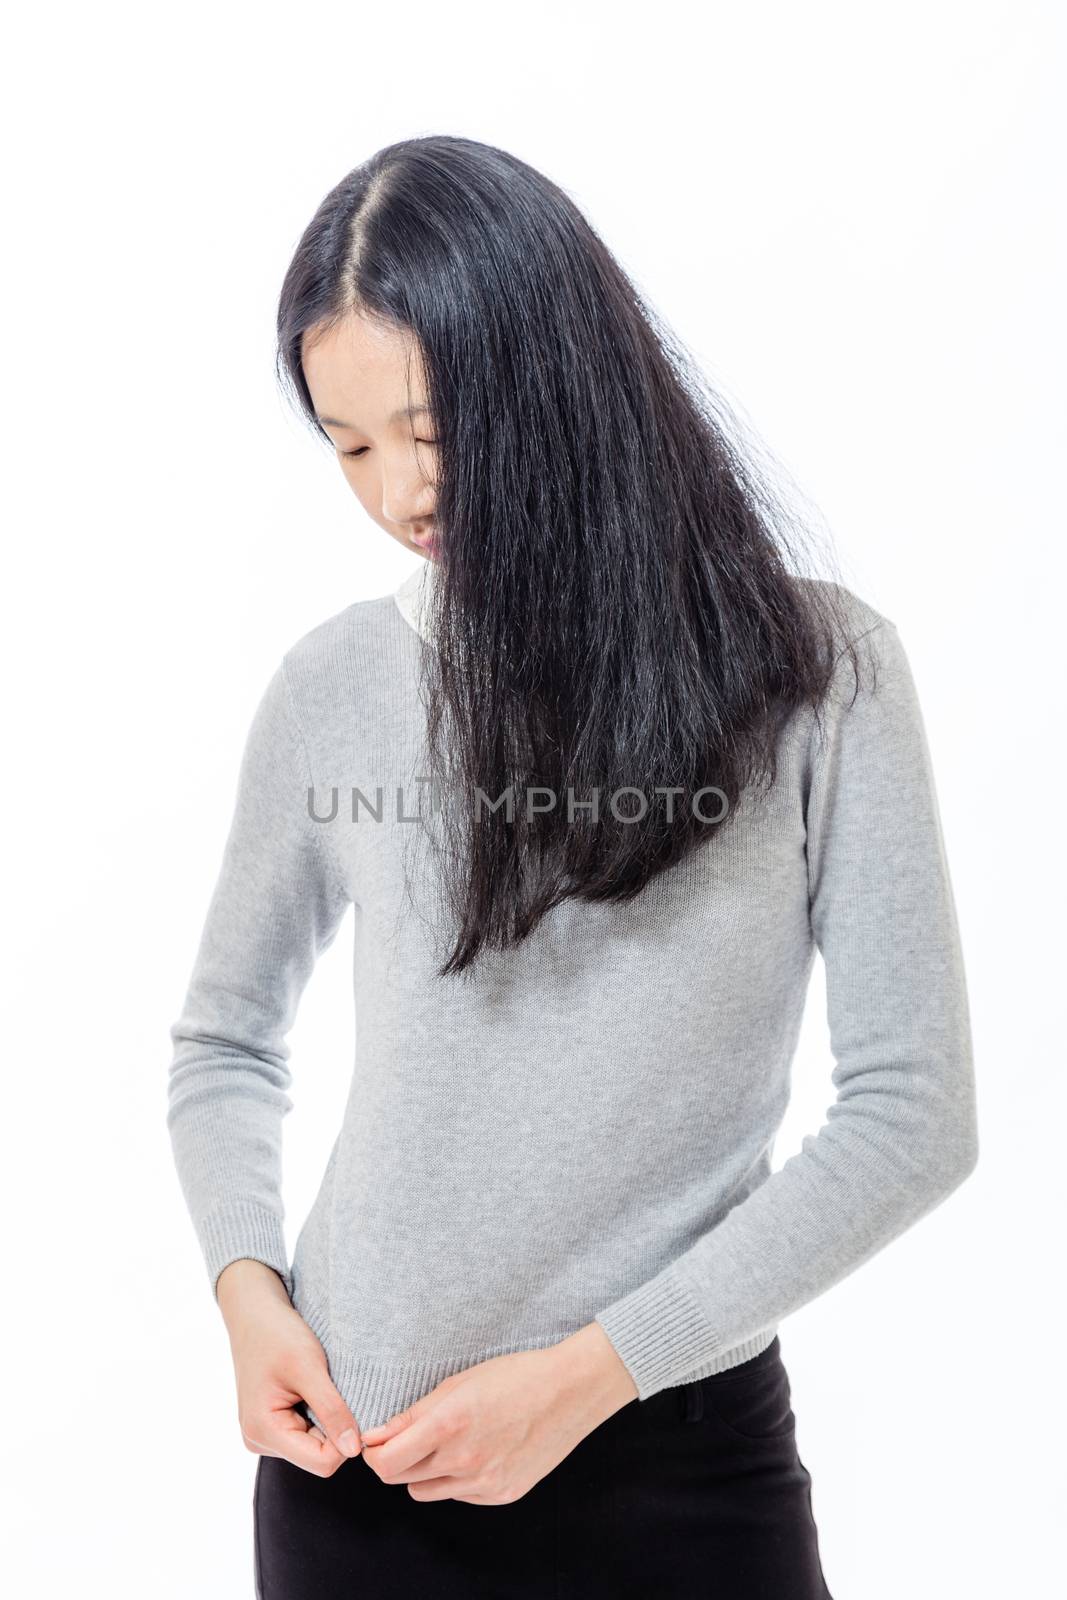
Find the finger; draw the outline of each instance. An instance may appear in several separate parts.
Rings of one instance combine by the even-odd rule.
[[[413,1415],[410,1411],[397,1414],[384,1422],[372,1428],[362,1430],[362,1436],[364,1443],[370,1443],[379,1444],[411,1424],[414,1419]]]
[[[381,1475],[403,1472],[421,1462],[444,1442],[441,1429],[439,1411],[431,1395],[418,1400],[377,1427],[365,1431],[363,1438],[377,1453],[376,1458],[368,1463]]]
[[[327,1438],[321,1441],[309,1433],[286,1435],[284,1443],[277,1446],[277,1452],[292,1464],[323,1477],[331,1476],[347,1458],[337,1450]]]
[[[421,1465],[438,1452],[441,1442],[436,1424],[429,1418],[422,1418],[379,1445],[365,1445],[364,1457],[379,1475],[397,1481],[407,1481],[405,1474]],[[437,1453],[436,1471],[441,1472],[441,1459]]]
[[[488,1496],[477,1494],[475,1483],[454,1478],[438,1477],[409,1487],[408,1491],[412,1498],[419,1501],[435,1501],[447,1499],[453,1499],[475,1504],[488,1504],[495,1503]]]
[[[361,1439],[364,1446],[380,1446],[403,1430],[399,1427],[393,1427],[384,1423],[373,1429],[361,1429]]]
[[[301,1373],[298,1381],[302,1397],[315,1413],[320,1426],[340,1455],[353,1458],[361,1452],[363,1442],[356,1419],[331,1380],[326,1370],[315,1367],[305,1373]]]
[[[387,1459],[384,1463],[379,1453],[382,1447],[365,1446],[364,1458],[372,1469],[390,1485],[428,1482],[434,1480],[444,1481],[447,1469],[439,1450],[432,1451],[408,1467],[391,1466]]]
[[[319,1476],[330,1476],[346,1458],[321,1431],[312,1427],[293,1409],[273,1412],[260,1424],[252,1441],[264,1454],[277,1456]]]

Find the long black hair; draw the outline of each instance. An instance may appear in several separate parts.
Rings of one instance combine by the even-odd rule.
[[[810,534],[732,411],[644,299],[566,192],[522,160],[484,142],[442,135],[391,143],[352,171],[326,195],[300,239],[283,284],[277,314],[277,375],[315,432],[333,446],[317,419],[301,363],[305,341],[355,312],[413,334],[438,448],[435,521],[440,545],[421,680],[435,785],[446,795],[444,879],[456,940],[438,975],[464,972],[482,950],[515,947],[560,902],[630,900],[653,878],[728,826],[746,786],[774,783],[780,729],[798,707],[820,707],[846,638],[841,585],[805,572]],[[508,791],[519,801],[512,811],[491,805]],[[643,797],[625,804],[611,797],[632,788]],[[580,806],[596,794],[599,814]],[[557,802],[539,811],[545,789]]]

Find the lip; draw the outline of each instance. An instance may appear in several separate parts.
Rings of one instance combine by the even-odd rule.
[[[436,543],[436,532],[431,532],[423,535],[411,535],[411,542],[419,548],[428,554],[434,554]]]

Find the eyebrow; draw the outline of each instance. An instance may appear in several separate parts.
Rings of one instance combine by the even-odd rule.
[[[424,405],[416,405],[397,410],[387,419],[390,423],[422,414],[429,414],[429,408]],[[342,428],[350,428],[354,431],[359,431],[355,426],[328,416],[321,416],[316,413],[317,420],[324,426],[330,426]]]

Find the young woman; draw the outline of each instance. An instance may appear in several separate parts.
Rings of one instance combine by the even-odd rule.
[[[372,521],[424,561],[395,594],[346,606],[290,646],[266,687],[248,735],[225,855],[173,1043],[168,1120],[181,1181],[232,1345],[243,1441],[258,1457],[253,1518],[259,1596],[486,1596],[827,1597],[778,1327],[942,1202],[970,1173],[978,1156],[972,1050],[960,941],[921,709],[897,627],[840,583],[802,570],[797,525],[687,360],[565,193],[508,153],[463,139],[433,136],[384,148],[324,199],[292,258],[278,310],[279,371]],[[358,1052],[346,1113],[290,1265],[283,1238],[279,1151],[290,1077],[286,1039],[307,979],[352,905]],[[816,949],[825,961],[836,1096],[823,1127],[773,1174],[770,1161]]]

